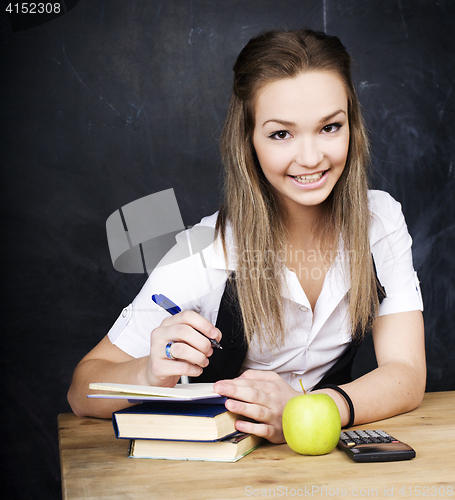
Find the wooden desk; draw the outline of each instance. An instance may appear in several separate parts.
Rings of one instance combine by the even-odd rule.
[[[297,455],[287,446],[267,443],[236,463],[225,463],[135,459],[127,457],[128,441],[115,439],[110,420],[77,417],[72,414],[61,414],[58,418],[63,495],[65,499],[166,499],[170,498],[202,500],[206,499],[269,498],[282,497],[311,498],[404,498],[423,497],[455,499],[455,392],[426,393],[422,406],[412,412],[376,423],[359,426],[363,428],[383,429],[412,446],[417,454],[415,460],[400,462],[356,464],[337,448],[328,455],[314,457]]]

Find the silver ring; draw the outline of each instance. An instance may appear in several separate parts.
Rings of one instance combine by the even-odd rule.
[[[173,360],[177,358],[174,358],[170,350],[171,347],[174,342],[170,342],[166,345],[165,349],[165,353],[167,358]]]

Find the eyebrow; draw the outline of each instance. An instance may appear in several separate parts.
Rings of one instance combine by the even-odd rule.
[[[346,115],[346,112],[342,109],[340,109],[336,111],[321,119],[320,122],[321,123],[325,122],[331,119],[341,113],[344,113],[342,114]]]
[[[297,126],[295,122],[279,119],[269,119],[263,123],[263,126],[270,122],[278,123],[287,127]],[[342,109],[340,109],[322,118],[319,122],[320,123],[326,122],[327,121],[341,113],[345,114],[346,116],[346,112]]]

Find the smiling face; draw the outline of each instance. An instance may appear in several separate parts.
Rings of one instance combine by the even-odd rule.
[[[344,85],[338,76],[334,72],[313,71],[298,74],[296,77],[283,79],[267,84],[259,91],[255,106],[255,126],[253,134],[253,144],[264,175],[283,201],[290,215],[297,212],[302,213],[308,207],[316,207],[324,202],[332,191],[345,167],[349,145],[348,100]]]

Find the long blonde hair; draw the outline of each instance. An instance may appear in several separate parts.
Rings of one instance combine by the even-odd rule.
[[[274,30],[265,32],[250,40],[240,53],[234,66],[234,81],[231,101],[221,138],[221,151],[225,170],[223,200],[216,226],[226,254],[226,229],[228,220],[232,228],[237,260],[236,284],[247,343],[256,335],[270,347],[281,345],[285,337],[285,325],[281,301],[277,299],[282,291],[283,261],[276,256],[282,255],[287,241],[287,233],[280,204],[263,173],[256,156],[252,141],[255,119],[254,110],[258,91],[270,82],[297,76],[301,72],[320,70],[334,72],[341,78],[347,94],[350,135],[349,151],[344,171],[326,202],[325,216],[317,223],[323,234],[340,235],[350,271],[349,309],[353,338],[362,337],[364,331],[370,326],[378,306],[376,281],[368,235],[369,216],[367,193],[368,189],[367,172],[369,164],[369,150],[368,141],[351,75],[351,59],[338,38],[309,30],[288,31]]]

